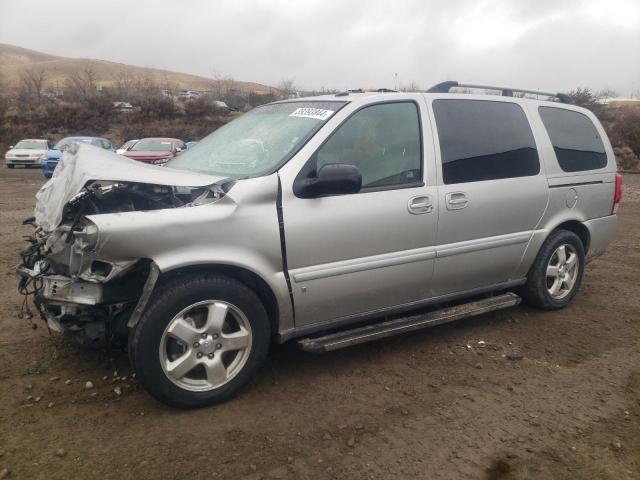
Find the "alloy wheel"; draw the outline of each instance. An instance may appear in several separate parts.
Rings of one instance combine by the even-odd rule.
[[[562,244],[554,251],[549,260],[546,272],[546,283],[547,289],[552,298],[556,300],[562,299],[571,293],[575,285],[579,271],[579,257],[575,247],[569,244]]]
[[[191,391],[209,391],[223,386],[236,376],[242,369],[248,360],[252,344],[252,330],[246,315],[236,306],[227,302],[216,300],[206,300],[191,305],[179,312],[168,324],[161,338],[159,356],[164,373],[175,384],[181,388]]]

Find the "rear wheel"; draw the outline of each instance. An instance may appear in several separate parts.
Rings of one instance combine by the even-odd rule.
[[[536,307],[549,310],[563,308],[573,300],[580,286],[584,270],[584,261],[585,257],[584,248],[581,240],[575,233],[565,230],[557,230],[550,235],[544,243],[529,273],[527,281],[522,292],[525,302]]]
[[[266,356],[270,341],[270,327],[266,311],[255,293],[243,284],[226,277],[207,275],[188,277],[179,277],[161,287],[151,299],[143,316],[133,332],[129,348],[133,367],[143,386],[160,401],[179,408],[197,408],[221,402],[230,398],[249,382]]]

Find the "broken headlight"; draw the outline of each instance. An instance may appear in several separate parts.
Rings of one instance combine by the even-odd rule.
[[[93,251],[97,245],[99,233],[98,228],[95,224],[87,219],[84,219],[80,229],[74,231],[75,240],[74,245],[78,250],[87,251]]]
[[[98,227],[92,222],[83,217],[80,224],[73,231],[73,235],[74,239],[69,252],[69,272],[73,278],[88,269],[90,264],[94,257],[96,248],[98,243]]]

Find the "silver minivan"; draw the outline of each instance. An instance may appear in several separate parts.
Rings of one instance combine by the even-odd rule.
[[[602,126],[590,111],[572,105],[566,95],[534,92],[547,100],[531,99],[531,92],[495,87],[502,95],[448,93],[457,82],[444,82],[426,92],[356,91],[278,102],[259,107],[225,125],[162,167],[142,164],[82,143],[67,150],[49,182],[38,193],[34,218],[25,220],[35,228],[19,267],[21,293],[34,295],[36,308],[51,331],[64,333],[86,345],[127,347],[133,368],[144,387],[159,400],[179,408],[200,407],[228,399],[252,379],[272,344],[294,340],[305,350],[321,352],[519,304],[520,300],[543,309],[559,309],[572,302],[579,288],[587,261],[605,250],[615,231],[621,187],[612,149]]]

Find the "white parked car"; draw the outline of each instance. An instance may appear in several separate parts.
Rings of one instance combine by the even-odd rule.
[[[224,112],[228,112],[232,109],[228,106],[228,104],[223,101],[218,100],[214,100],[212,103],[213,106],[216,111]]]
[[[15,146],[11,146],[5,155],[5,161],[8,168],[14,168],[15,165],[32,166],[40,166],[43,160],[46,156],[47,151],[51,148],[49,141],[42,139],[22,139]]]
[[[117,154],[123,154],[127,151],[131,149],[139,140],[138,139],[134,139],[126,142],[119,148],[116,151]]]
[[[201,97],[200,93],[196,91],[186,90],[184,90],[177,93],[177,99],[183,101],[189,100],[193,100]]]

